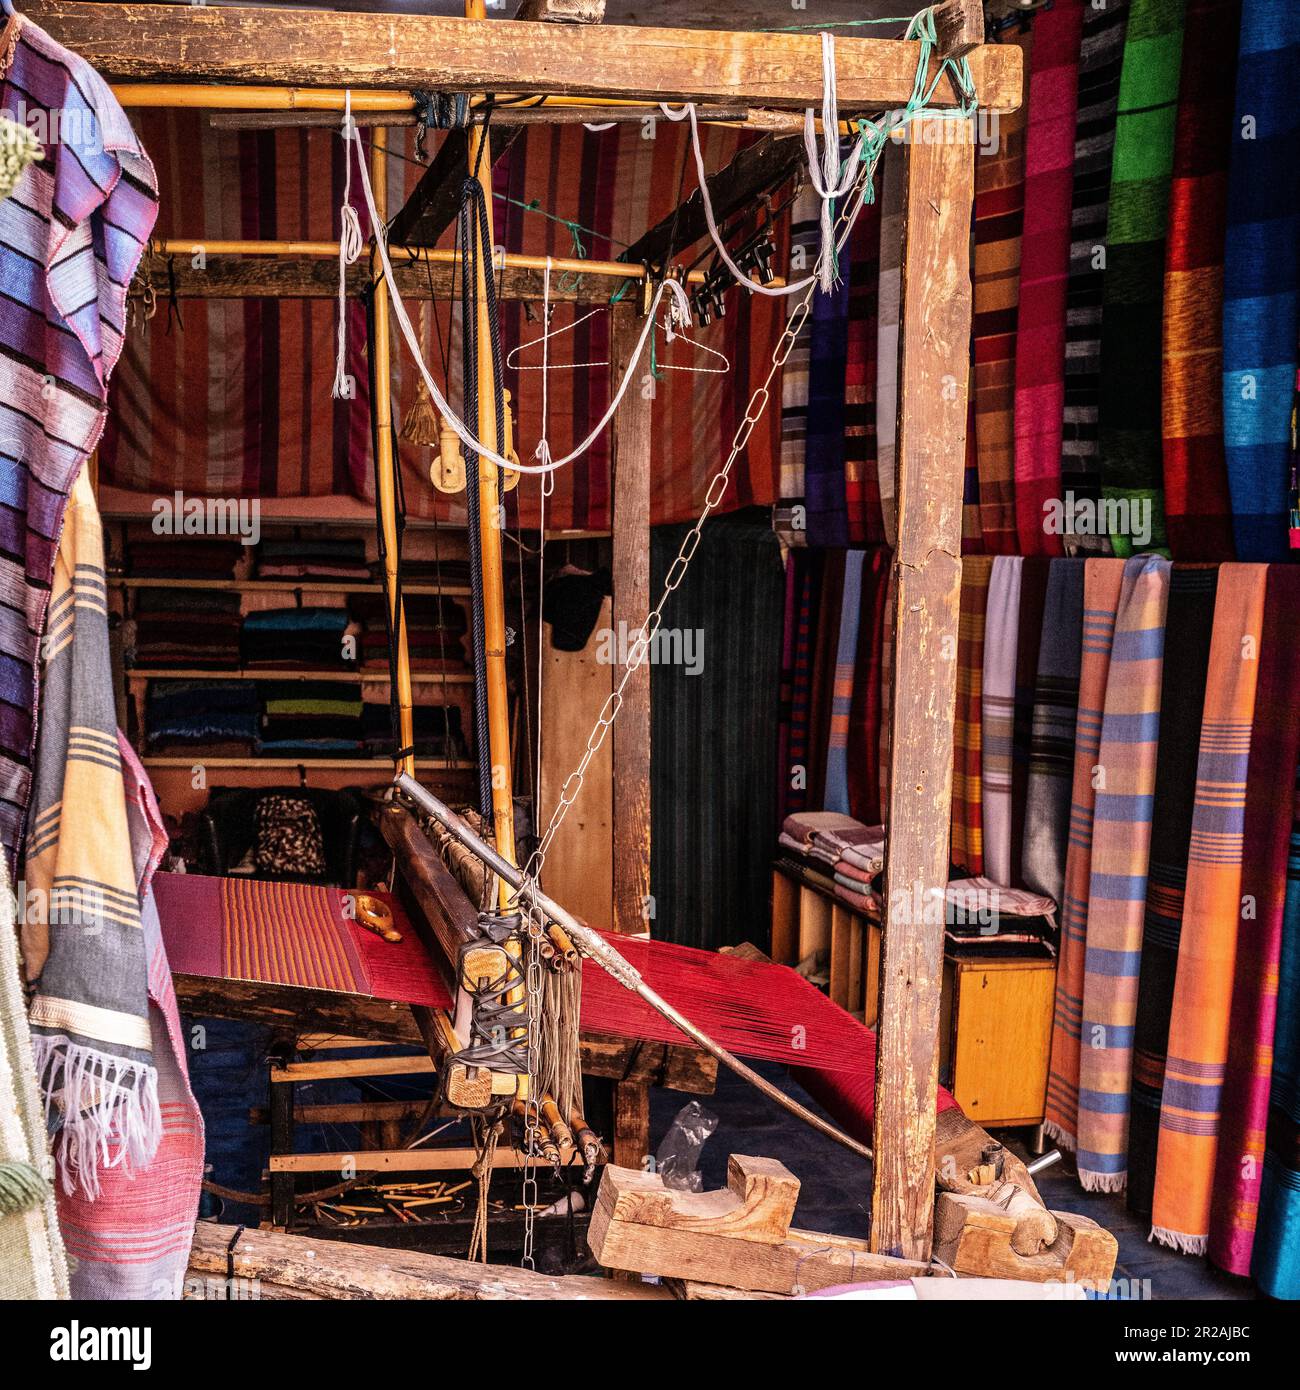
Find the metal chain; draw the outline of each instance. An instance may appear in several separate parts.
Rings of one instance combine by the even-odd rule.
[[[526,954],[525,980],[527,1025],[527,1067],[528,1089],[524,1107],[524,1161],[521,1200],[524,1210],[523,1267],[534,1269],[535,1212],[539,1204],[536,1164],[540,1143],[541,1110],[539,1088],[540,1033],[543,1010],[543,967],[539,947],[541,924],[530,911],[522,937],[522,947]]]

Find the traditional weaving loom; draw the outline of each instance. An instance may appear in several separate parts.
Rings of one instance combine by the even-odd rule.
[[[482,0],[468,2],[465,18],[43,2],[32,17],[112,80],[124,105],[220,106],[266,124],[342,124],[349,182],[357,181],[374,228],[367,279],[372,423],[398,753],[394,792],[375,814],[397,872],[392,894],[161,875],[156,890],[171,962],[190,1007],[257,1015],[258,1007],[320,1018],[359,1036],[406,1038],[393,1006],[413,1008],[446,1104],[500,1129],[512,1116],[525,1170],[552,1155],[597,1156],[581,1108],[581,1074],[599,1037],[647,1041],[719,1059],[796,1115],[873,1161],[871,1268],[926,1273],[934,1238],[936,1110],[958,1119],[936,1082],[942,923],[888,910],[946,885],[955,630],[970,298],[968,263],[973,154],[950,118],[1015,106],[1020,88],[1018,52],[984,45],[981,5],[951,0],[917,16],[906,41],[641,29],[634,33],[533,20],[600,21],[603,5],[525,0],[517,22],[485,23]],[[592,931],[542,889],[544,857],[606,736],[615,750],[615,928],[637,930],[649,879],[649,644],[756,422],[818,287],[833,283],[836,250],[871,191],[875,163],[892,132],[905,138],[906,187],[898,440],[898,592],[879,1040],[787,968]],[[613,359],[619,384],[603,422],[613,430],[614,614],[634,635],[626,664],[531,861],[519,868],[515,850],[499,505],[505,485],[564,467],[543,437],[531,463],[512,448],[496,324],[497,295],[541,300],[545,327],[559,274],[571,298],[603,303],[617,285]],[[655,256],[614,262],[512,256],[494,251],[489,122],[508,123],[501,92],[529,97],[531,118],[689,120],[700,187],[686,214],[657,231]],[[390,382],[396,332],[420,371],[426,443],[441,444],[433,485],[466,492],[469,507],[482,837],[414,779],[411,677],[402,597],[400,492]],[[723,291],[790,297],[789,323],[656,604],[649,590],[647,403],[627,388],[653,330],[680,331],[703,290],[716,311]],[[824,211],[817,269],[794,285],[775,280],[761,256],[732,260],[717,224],[788,176],[804,153]],[[445,287],[460,272],[464,353],[459,414],[426,366],[402,296],[418,294],[412,270]],[[365,246],[356,213],[346,206],[337,243],[208,242],[207,253],[234,263],[338,261],[341,311]],[[407,208],[390,215],[384,127],[407,124],[435,107],[449,134]],[[963,1159],[940,1184],[977,1202],[1005,1179],[963,1120],[943,1144]],[[722,172],[705,171],[696,126],[717,118],[769,133]],[[805,1109],[732,1054],[792,1064],[815,1078],[836,1125]],[[707,232],[718,253],[714,272],[679,272],[672,257]],[[244,275],[239,293],[334,293],[307,265],[286,291]],[[460,216],[456,250],[433,248],[452,216]],[[399,244],[392,231],[429,215],[422,236]],[[961,1218],[941,1233],[950,1254],[961,1244]],[[615,1136],[616,1156],[636,1168],[643,1158]],[[345,360],[341,326],[339,382],[362,365]],[[1038,1252],[1057,1238],[1054,1224],[1031,1244]],[[857,139],[842,163],[838,132]],[[371,127],[368,165],[357,124]],[[189,240],[156,248],[189,256]]]

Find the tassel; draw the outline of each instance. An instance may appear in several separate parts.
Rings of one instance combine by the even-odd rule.
[[[429,447],[439,447],[440,441],[438,424],[439,418],[425,384],[421,378],[418,384],[415,402],[407,413],[400,432],[400,438],[408,443]]]
[[[45,1179],[30,1165],[20,1162],[0,1162],[0,1215],[15,1215],[34,1208],[51,1197],[51,1190]]]

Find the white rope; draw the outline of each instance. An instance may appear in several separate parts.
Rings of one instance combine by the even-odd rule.
[[[821,256],[818,263],[819,288],[829,294],[838,279],[836,255],[832,249],[834,236],[833,217],[833,202],[851,187],[862,142],[861,136],[853,155],[844,165],[846,172],[842,176],[839,153],[839,123],[833,34],[823,31],[821,35],[823,67],[822,139],[820,179],[818,175],[818,155],[815,120],[812,108],[805,109],[804,137],[812,185],[821,199]]]
[[[378,215],[358,131],[353,123],[350,137],[356,153],[361,182],[393,310],[403,337],[433,402],[444,420],[467,448],[498,467],[525,474],[544,474],[566,466],[586,453],[609,425],[634,378],[636,365],[644,351],[655,322],[655,313],[667,291],[673,298],[669,320],[669,336],[672,322],[687,324],[690,318],[689,301],[681,285],[671,277],[659,282],[627,369],[605,412],[590,433],[566,456],[538,465],[529,465],[507,459],[484,445],[454,412],[428,370],[394,276],[381,220]]]
[[[554,474],[549,472],[540,478],[538,570],[537,679],[537,713],[534,798],[533,803],[534,832],[540,830],[542,782],[542,751],[544,652],[545,629],[543,599],[545,584],[546,503],[554,488]],[[544,464],[550,463],[551,459],[548,437],[549,421],[549,339],[550,335],[552,258],[547,255],[543,283],[543,317],[541,407],[541,431],[534,455]]]
[[[345,92],[343,131],[345,143],[345,183],[340,215],[338,312],[336,370],[332,393],[334,398],[350,398],[352,393],[346,368],[346,283],[348,266],[356,262],[363,250],[364,242],[357,213],[350,200],[351,188],[351,158],[346,144],[356,129],[351,113],[350,89]]]

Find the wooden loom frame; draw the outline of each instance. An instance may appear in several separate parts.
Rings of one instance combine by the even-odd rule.
[[[901,153],[905,179],[897,437],[896,597],[884,931],[876,1088],[871,1243],[876,1252],[918,1261],[930,1258],[934,1201],[935,1111],[943,925],[894,914],[890,905],[921,900],[947,883],[960,562],[960,531],[971,321],[969,230],[974,188],[972,145],[950,140],[941,120],[921,121]],[[816,34],[564,27],[538,23],[371,13],[241,9],[38,0],[23,12],[112,81],[262,83],[277,87],[536,92],[574,99],[696,101],[785,112],[819,104],[823,92],[820,41]],[[642,404],[634,391],[614,421],[615,613],[639,627],[648,602],[649,453]],[[649,866],[649,668],[643,667],[614,735],[616,901],[640,901]],[[839,101],[845,113],[903,106],[912,92],[916,45],[898,40],[838,38],[836,50]],[[939,8],[941,52],[968,55],[981,106],[1008,112],[1022,99],[1019,50],[985,45],[979,0],[949,0]],[[507,261],[506,293],[538,295],[540,278],[533,269]],[[328,275],[290,277],[301,292],[333,293]],[[158,88],[163,104],[204,105],[169,88]],[[624,363],[631,336],[616,326],[614,360]],[[954,106],[955,94],[940,88],[933,104]],[[241,293],[277,293],[245,282]],[[232,87],[228,107],[241,104]]]

